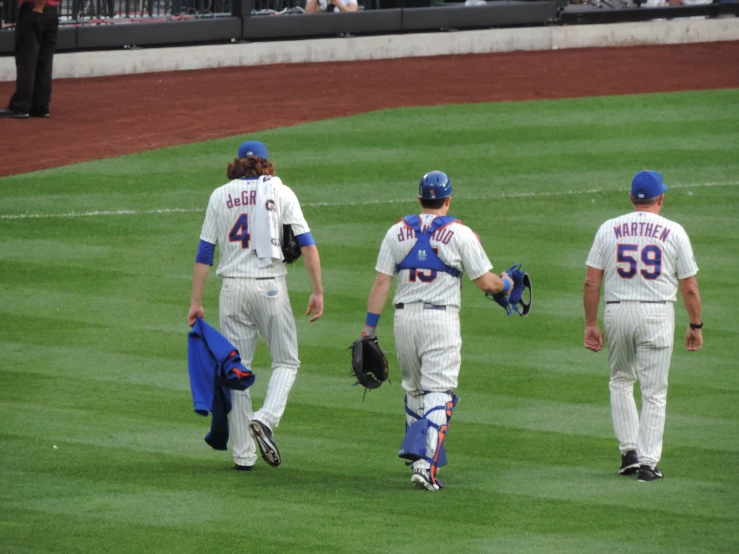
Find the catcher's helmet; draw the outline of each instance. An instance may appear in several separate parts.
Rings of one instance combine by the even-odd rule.
[[[426,200],[444,199],[452,194],[452,183],[446,173],[437,170],[426,173],[421,179],[419,185],[419,198]]]

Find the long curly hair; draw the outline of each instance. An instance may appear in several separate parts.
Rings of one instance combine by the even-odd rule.
[[[256,177],[264,175],[275,176],[275,167],[268,160],[260,157],[250,156],[242,158],[235,158],[233,162],[228,164],[227,169],[227,177],[232,180],[249,177]]]

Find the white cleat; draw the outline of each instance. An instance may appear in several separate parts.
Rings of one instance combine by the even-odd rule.
[[[437,480],[435,484],[431,478],[429,469],[415,469],[411,478],[411,482],[415,484],[416,488],[423,488],[427,490],[434,491],[439,490],[441,487]]]

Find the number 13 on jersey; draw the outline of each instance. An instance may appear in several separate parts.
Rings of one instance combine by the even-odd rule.
[[[642,248],[639,257],[644,267],[639,272],[644,279],[651,280],[657,279],[661,274],[662,251],[657,245],[647,245]],[[626,267],[618,267],[617,272],[619,276],[625,279],[632,279],[637,273],[638,260],[636,256],[639,248],[636,244],[618,244],[617,253],[617,260],[618,264],[626,264]]]

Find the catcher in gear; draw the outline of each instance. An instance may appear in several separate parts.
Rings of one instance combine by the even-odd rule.
[[[504,273],[500,277],[490,271],[492,266],[477,235],[459,220],[448,214],[452,200],[452,184],[448,175],[440,171],[431,171],[422,177],[416,189],[420,212],[404,216],[388,230],[382,243],[375,268],[376,279],[368,298],[364,335],[373,336],[388,299],[393,281],[397,275],[395,296],[392,301],[395,344],[405,394],[404,411],[406,430],[397,455],[413,468],[410,479],[414,486],[436,492],[443,486],[438,478],[439,468],[447,463],[445,442],[448,436],[452,414],[459,399],[455,393],[461,364],[461,331],[459,315],[461,304],[461,287],[464,274],[484,292],[509,294],[513,289],[513,279]]]
[[[486,292],[485,297],[496,302],[506,310],[507,315],[511,315],[515,312],[524,317],[530,312],[533,297],[532,292],[532,284],[529,275],[522,270],[520,263],[516,263],[508,269],[506,273],[513,281],[513,287],[508,296],[502,293],[491,294]],[[524,301],[524,292],[528,291],[528,300]]]
[[[355,375],[357,379],[357,383],[365,387],[365,394],[367,389],[375,389],[379,387],[388,379],[389,373],[388,362],[384,354],[380,348],[376,336],[372,335],[365,335],[354,342],[350,348],[352,352],[352,371],[350,375]]]

